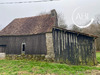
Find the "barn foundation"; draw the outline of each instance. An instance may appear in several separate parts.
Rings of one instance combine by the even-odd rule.
[[[0,53],[0,59],[5,59],[6,55],[5,53]]]

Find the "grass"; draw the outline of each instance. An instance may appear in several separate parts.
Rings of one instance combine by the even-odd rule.
[[[29,75],[40,74],[44,75],[48,73],[50,74],[57,75],[72,75],[70,74],[75,75],[87,75],[85,74],[86,70],[91,70],[89,71],[94,70],[100,70],[100,67],[92,66],[84,66],[78,65],[80,66],[70,65],[65,64],[53,63],[43,62],[37,61],[33,61],[19,60],[0,60],[0,75]],[[98,52],[97,55],[97,59],[100,63],[100,52]]]
[[[97,60],[100,64],[100,52],[97,52],[96,55]]]

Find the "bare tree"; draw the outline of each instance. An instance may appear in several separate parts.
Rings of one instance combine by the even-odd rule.
[[[100,25],[100,15],[96,15],[95,18],[94,24],[99,25]]]
[[[62,28],[66,28],[65,29],[67,28],[67,24],[65,22],[64,18],[62,14],[59,14],[57,15],[58,19],[58,26]]]
[[[72,30],[80,32],[81,30],[82,29],[73,24],[72,26]]]
[[[67,28],[67,24],[65,22],[64,18],[62,14],[57,14],[58,24],[59,27],[62,28],[66,29]],[[50,13],[51,12],[47,12],[45,11],[38,14],[41,15],[42,15]]]
[[[100,23],[99,25],[93,24],[88,27],[83,29],[82,28],[82,32],[94,35],[100,37]],[[96,41],[96,50],[100,50],[100,38],[97,38]]]

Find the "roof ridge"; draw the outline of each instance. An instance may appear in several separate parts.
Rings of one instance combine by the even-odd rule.
[[[13,20],[17,19],[21,19],[28,18],[34,18],[47,15],[52,15],[50,14],[44,14],[40,15],[32,16],[28,17],[16,18]]]

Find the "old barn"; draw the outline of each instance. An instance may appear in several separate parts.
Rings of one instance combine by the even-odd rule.
[[[41,15],[32,17],[20,18],[18,18],[14,20],[0,32],[0,51],[1,53],[5,53],[7,55],[13,55],[11,56],[24,54],[27,55],[45,55],[45,58],[49,59],[49,58],[53,59],[58,62],[64,62],[70,64],[90,64],[95,65],[96,63],[96,57],[95,42],[96,36],[91,35],[83,33],[73,31],[65,29],[58,27],[58,25],[57,14],[55,10],[52,10],[50,14]]]

